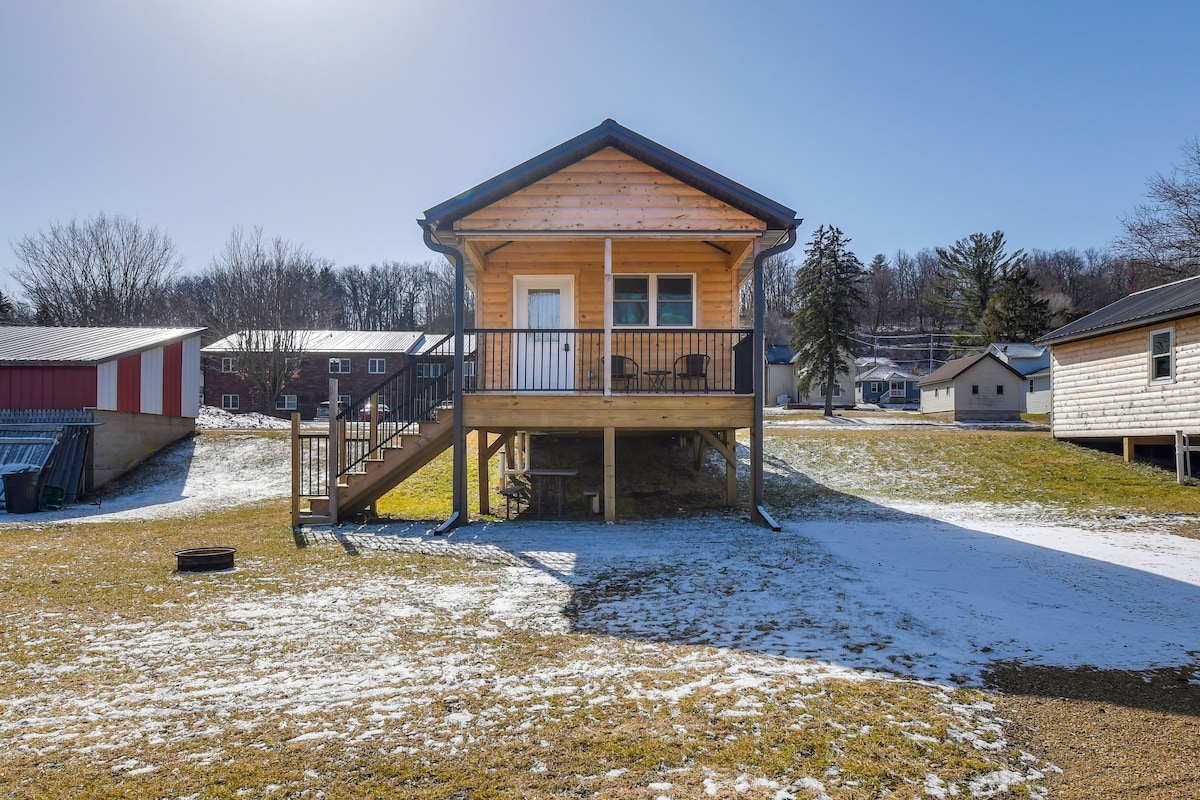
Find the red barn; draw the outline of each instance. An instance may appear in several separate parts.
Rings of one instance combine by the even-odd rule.
[[[100,487],[158,449],[193,432],[199,408],[200,384],[200,335],[204,328],[96,328],[0,326],[0,410],[5,416],[31,419],[41,412],[64,410],[89,410],[96,424],[89,484]]]

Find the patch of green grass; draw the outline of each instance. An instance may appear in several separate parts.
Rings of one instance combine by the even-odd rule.
[[[832,490],[858,496],[928,501],[961,502],[1032,503],[1060,508],[1079,514],[1164,513],[1200,514],[1200,490],[1177,485],[1174,474],[1147,464],[1127,463],[1117,456],[1054,440],[1048,433],[989,430],[947,430],[897,427],[884,430],[777,430],[768,435],[766,448],[812,480]],[[786,502],[786,487],[778,489]]]

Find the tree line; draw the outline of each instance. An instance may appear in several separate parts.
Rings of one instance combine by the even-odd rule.
[[[441,259],[417,263],[389,261],[376,264],[339,266],[295,243],[265,236],[261,229],[235,229],[208,267],[195,274],[183,274],[183,261],[167,233],[134,219],[100,213],[86,220],[54,225],[24,237],[13,246],[18,265],[11,274],[23,293],[15,298],[0,294],[0,317],[4,322],[56,326],[204,326],[213,340],[247,329],[282,331],[312,329],[453,331],[454,269]]]

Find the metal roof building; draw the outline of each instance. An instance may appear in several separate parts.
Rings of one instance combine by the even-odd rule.
[[[26,469],[36,470],[38,497],[48,487],[55,489],[58,497],[69,503],[124,473],[165,445],[194,432],[200,397],[200,335],[204,328],[64,327],[0,326],[0,472],[10,473]]]
[[[204,328],[165,328],[0,326],[0,409],[97,409],[195,418],[199,410],[200,334]]]

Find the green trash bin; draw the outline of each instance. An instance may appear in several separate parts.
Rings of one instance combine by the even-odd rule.
[[[7,513],[32,513],[38,511],[38,500],[37,485],[40,471],[32,470],[8,473],[3,475],[3,482]]]

